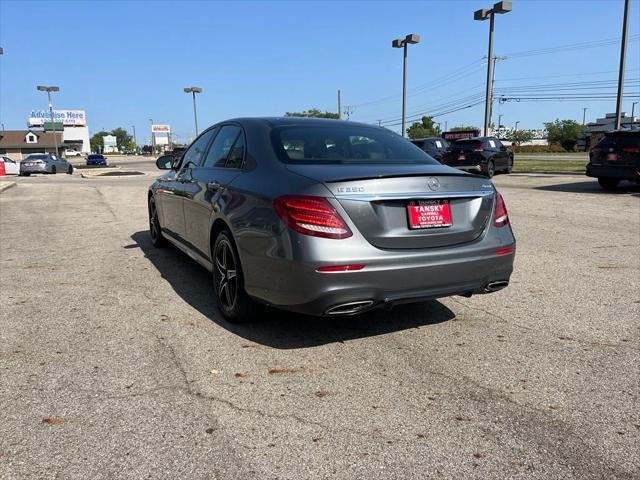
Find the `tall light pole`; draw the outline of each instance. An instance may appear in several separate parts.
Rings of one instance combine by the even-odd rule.
[[[406,83],[407,61],[407,50],[408,44],[415,44],[419,43],[420,39],[419,35],[415,34],[409,34],[403,39],[396,39],[392,41],[392,48],[403,48],[403,82],[402,105],[402,137],[406,135],[405,131],[406,113]]]
[[[493,58],[493,44],[494,18],[495,14],[504,14],[512,11],[512,2],[508,1],[501,1],[494,4],[493,8],[488,10],[481,9],[474,12],[474,20],[482,21],[490,19],[489,36],[489,41],[487,59],[487,74],[486,87],[485,104],[484,127],[484,136],[488,136],[489,132],[491,113],[493,74],[492,64]]]
[[[198,136],[198,124],[197,120],[196,101],[196,93],[202,93],[202,88],[194,86],[190,87],[188,87],[184,88],[184,92],[187,93],[191,93],[193,97],[193,108],[195,128],[195,136]]]
[[[59,156],[58,144],[57,139],[56,130],[54,120],[53,108],[52,107],[51,92],[59,92],[59,86],[50,86],[38,85],[36,90],[47,92],[49,109],[53,132],[55,148],[56,152],[56,156]]]
[[[518,123],[519,125],[520,121],[516,121],[515,124],[515,126],[514,131],[517,132],[518,128]]]
[[[136,130],[135,125],[132,125],[134,141],[135,149],[137,153],[137,147]]]
[[[151,126],[151,134],[152,150],[151,154],[154,155],[155,155],[155,134],[153,131],[153,119],[149,119]]]
[[[586,119],[586,112],[588,109],[588,107],[584,107],[582,108],[583,112],[583,116],[582,125],[585,125]]]
[[[634,115],[635,109],[635,105],[639,103],[640,102],[633,102],[632,104],[632,108],[631,112],[632,124],[633,122]]]
[[[616,130],[621,128],[621,115],[623,95],[623,89],[625,65],[626,48],[628,31],[628,18],[629,14],[630,0],[625,0],[622,31],[619,73],[617,95],[615,128]]]

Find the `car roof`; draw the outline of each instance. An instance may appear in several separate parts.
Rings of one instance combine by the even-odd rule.
[[[629,129],[622,129],[605,132],[605,136],[616,135],[629,135],[633,136],[636,135],[640,135],[640,128],[634,128],[636,127]]]
[[[380,128],[384,128],[376,125],[357,122],[334,119],[330,119],[311,117],[240,117],[217,123],[219,124],[228,122],[249,123],[260,123],[272,127],[297,125],[318,126],[340,125],[347,126],[359,126],[379,129]]]

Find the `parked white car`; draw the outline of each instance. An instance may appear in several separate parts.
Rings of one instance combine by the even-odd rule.
[[[83,156],[82,152],[76,150],[70,149],[66,149],[64,152],[64,156],[66,157],[77,156]]]
[[[19,164],[15,161],[5,156],[0,156],[0,162],[4,165],[5,175],[19,175]],[[2,169],[0,165],[0,172]]]

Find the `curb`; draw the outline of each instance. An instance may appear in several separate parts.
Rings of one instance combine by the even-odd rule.
[[[0,182],[0,193],[16,185],[16,182]]]

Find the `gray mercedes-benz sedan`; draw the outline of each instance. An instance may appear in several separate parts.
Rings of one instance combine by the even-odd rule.
[[[453,295],[468,295],[494,292],[508,286],[515,255],[515,240],[503,198],[488,179],[442,165],[407,140],[387,129],[351,122],[302,118],[243,118],[222,122],[205,130],[178,159],[167,155],[156,161],[158,168],[170,170],[151,185],[148,194],[150,233],[154,246],[172,243],[213,273],[213,290],[220,312],[230,321],[240,322],[251,319],[256,302],[312,315],[352,315],[374,308]]]

